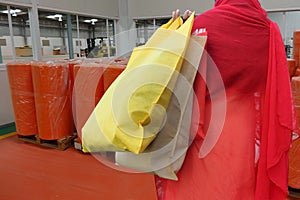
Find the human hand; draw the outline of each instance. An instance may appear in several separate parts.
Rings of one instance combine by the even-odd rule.
[[[173,20],[174,20],[180,16],[180,11],[178,8],[177,10],[172,12],[172,16]],[[184,12],[183,19],[184,20],[185,20],[193,13],[189,10],[187,10]]]

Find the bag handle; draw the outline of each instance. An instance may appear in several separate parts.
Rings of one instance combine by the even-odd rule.
[[[194,16],[195,12],[193,12],[189,17],[176,31],[185,35],[189,36],[191,34],[191,30],[193,25],[194,20]]]

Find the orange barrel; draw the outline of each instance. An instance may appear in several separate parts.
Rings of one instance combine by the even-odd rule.
[[[72,104],[73,91],[74,83],[75,79],[74,66],[79,64],[83,62],[83,60],[81,59],[73,59],[68,61],[69,67],[69,74],[70,86],[71,98],[71,102]],[[75,130],[75,120],[73,117],[73,122],[74,132]]]
[[[36,117],[36,112],[33,87],[32,78],[31,66],[30,62],[22,61],[24,62],[14,62],[7,64],[7,71],[8,75],[12,101],[14,112],[17,134],[25,136],[34,135],[38,133]]]
[[[113,82],[124,70],[126,66],[124,65],[116,64],[114,65],[112,64],[108,66],[104,72],[103,76],[104,86],[104,91],[106,91]]]
[[[295,105],[300,105],[300,101],[297,100],[300,100],[298,97],[300,94],[300,77],[293,77],[291,80],[291,87],[293,95],[294,101],[295,101]],[[299,102],[299,104],[296,103]]]
[[[104,93],[103,83],[103,79],[102,77],[105,65],[101,65],[98,63],[86,62],[79,65],[75,65],[74,71],[75,73],[75,80],[73,96],[73,116],[77,130],[79,138],[78,142],[81,142],[81,138],[82,134],[81,130],[87,120]]]
[[[289,186],[293,188],[300,189],[300,142],[300,138],[298,139],[297,139],[292,142],[292,146],[289,152],[289,176],[288,180]],[[296,108],[296,113],[299,126],[300,124],[300,77],[293,77],[291,81],[292,90],[294,101]]]
[[[296,66],[296,62],[295,59],[287,59],[289,72],[290,76],[290,77],[294,76],[297,68]]]
[[[296,61],[296,66],[299,67],[300,65],[300,52],[299,54],[300,48],[300,30],[294,32],[293,41],[293,54],[294,58]]]
[[[296,68],[296,70],[294,76],[300,76],[300,68]]]
[[[67,62],[57,62],[50,61],[46,62],[36,62],[32,64],[33,86],[34,84],[35,97],[37,120],[39,135],[40,138],[46,140],[55,140],[64,138],[73,134],[74,127],[73,126],[72,111],[69,78],[69,68]]]
[[[300,189],[300,162],[299,158],[300,152],[300,138],[299,138],[292,142],[292,146],[290,150],[289,151],[289,167],[288,184],[289,186],[296,189]]]
[[[68,61],[69,65],[69,72],[71,92],[73,92],[74,80],[74,66],[79,64],[83,62],[81,59],[73,59]]]

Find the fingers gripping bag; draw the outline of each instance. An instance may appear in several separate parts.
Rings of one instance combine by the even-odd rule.
[[[184,23],[180,17],[175,20],[172,19],[158,29],[144,46],[136,47],[133,51],[126,68],[111,85],[105,93],[97,105],[82,129],[83,152],[88,152],[111,151],[129,151],[138,154],[144,151],[150,143],[154,140],[161,129],[165,121],[166,110],[169,104],[173,89],[176,83],[177,77],[182,65],[184,57],[189,41],[194,18],[194,13]]]

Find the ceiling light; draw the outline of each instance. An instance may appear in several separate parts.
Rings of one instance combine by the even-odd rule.
[[[55,19],[54,15],[48,15],[50,16],[46,16],[46,18],[53,19]]]
[[[97,19],[92,19],[88,20],[84,20],[85,23],[92,23],[90,24],[95,25],[95,21],[96,22],[99,20]]]
[[[56,19],[54,20],[58,19],[58,21],[62,21],[62,15],[60,14],[57,14],[53,15],[49,15],[45,17],[47,18],[52,19]]]
[[[63,16],[60,14],[55,14],[54,17],[57,18],[61,18]]]
[[[14,17],[14,14],[21,12],[21,10],[19,9],[10,9],[10,15],[11,13]],[[7,14],[8,12],[8,10],[4,10],[0,12]]]
[[[96,19],[91,19],[91,24],[94,25],[95,25],[95,22],[99,21]]]

